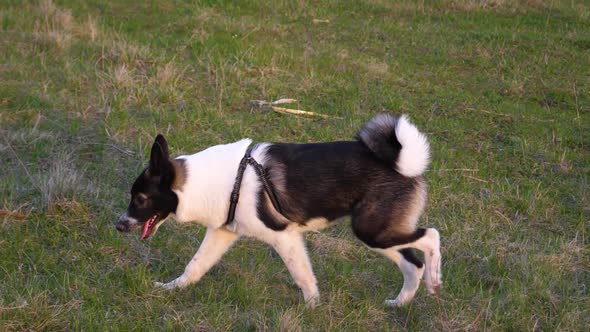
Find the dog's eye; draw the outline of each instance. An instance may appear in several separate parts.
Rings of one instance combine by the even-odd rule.
[[[148,201],[148,197],[144,195],[137,195],[134,199],[135,203],[137,206],[142,207],[146,205]]]

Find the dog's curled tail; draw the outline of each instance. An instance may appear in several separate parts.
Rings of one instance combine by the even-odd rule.
[[[429,164],[430,158],[430,149],[426,136],[419,131],[416,126],[411,123],[406,115],[396,116],[388,114],[379,114],[367,123],[358,133],[358,139],[364,143],[377,157],[394,167],[401,174],[407,177],[415,177],[423,174]]]

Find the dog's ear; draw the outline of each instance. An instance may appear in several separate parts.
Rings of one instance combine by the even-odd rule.
[[[160,175],[166,171],[170,165],[168,145],[163,135],[159,134],[156,137],[151,149],[151,152],[149,166],[150,173],[154,175]]]

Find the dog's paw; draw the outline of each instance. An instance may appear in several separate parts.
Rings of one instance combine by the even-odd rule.
[[[399,296],[395,299],[389,299],[384,302],[385,306],[395,308],[404,306],[412,300],[412,298],[407,298]]]
[[[403,306],[403,303],[402,303],[396,299],[391,300],[391,299],[384,301],[385,306],[390,307],[394,307],[392,308]]]
[[[174,288],[175,287],[173,282],[166,283],[158,282],[154,282],[154,286],[157,288],[165,289],[166,290],[170,290]]]
[[[320,299],[319,294],[318,294],[305,299],[306,307],[310,309],[313,309],[319,305],[320,301]]]
[[[427,290],[429,295],[434,296],[440,296],[441,292],[442,284],[443,283],[439,281],[439,282],[428,285]]]
[[[416,292],[418,288],[418,287],[409,290],[407,289],[402,289],[398,295],[395,299],[389,299],[385,301],[385,305],[389,307],[400,307],[405,305],[412,301]]]

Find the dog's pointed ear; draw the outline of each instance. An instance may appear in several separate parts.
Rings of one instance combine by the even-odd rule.
[[[155,139],[151,149],[150,159],[149,166],[150,171],[155,175],[157,174],[161,174],[166,170],[170,163],[169,158],[169,151],[167,142],[163,135],[158,134]]]

